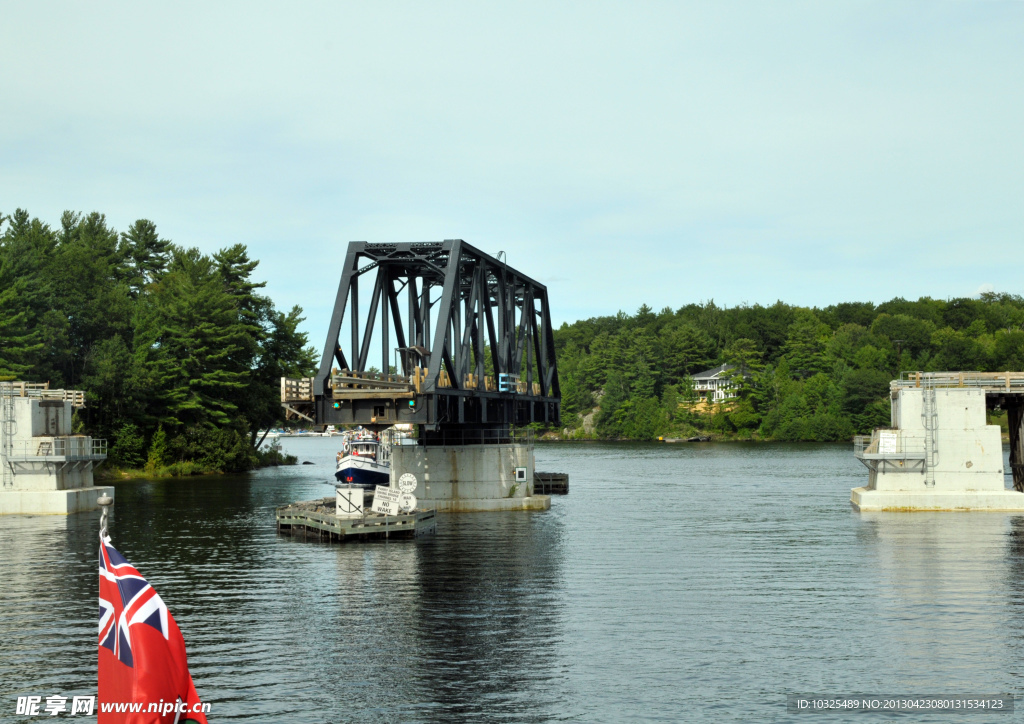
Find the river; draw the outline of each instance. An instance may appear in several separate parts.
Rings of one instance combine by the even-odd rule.
[[[336,440],[284,439],[284,448],[315,464],[266,469],[251,474],[119,483],[111,524],[112,541],[157,589],[184,632],[193,678],[215,721],[297,722],[776,721],[847,720],[843,715],[788,714],[785,694],[1021,694],[1024,663],[1024,517],[1007,514],[857,514],[849,508],[849,490],[867,480],[849,445],[719,444],[647,445],[565,443],[536,446],[537,469],[570,473],[570,495],[554,498],[551,511],[440,516],[436,535],[409,541],[332,545],[277,536],[272,509],[283,503],[328,495]],[[63,517],[0,517],[0,721],[30,721],[14,715],[16,695],[95,694],[98,513]],[[949,715],[906,714],[900,721],[946,720]]]

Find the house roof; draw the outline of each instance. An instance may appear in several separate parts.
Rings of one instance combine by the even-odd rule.
[[[692,375],[692,379],[713,379],[732,369],[733,365],[723,364],[720,366],[706,370],[702,372]]]

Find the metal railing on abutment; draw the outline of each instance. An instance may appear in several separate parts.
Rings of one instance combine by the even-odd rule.
[[[70,461],[79,460],[104,460],[107,455],[107,440],[82,436],[73,436],[69,437],[35,438],[24,440],[13,440],[9,455],[11,461],[45,461],[49,459],[57,459]]]
[[[854,435],[854,456],[863,459],[867,457],[882,457],[894,459],[923,458],[925,451],[925,435],[908,435],[899,430],[877,429],[870,435]]]
[[[891,381],[891,389],[910,388],[973,388],[996,392],[1024,392],[1024,372],[988,372],[962,371],[960,372],[902,372],[899,379]]]

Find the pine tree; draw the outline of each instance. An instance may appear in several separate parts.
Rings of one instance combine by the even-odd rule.
[[[248,370],[237,366],[234,361],[250,341],[250,326],[239,322],[235,300],[227,291],[213,262],[195,249],[184,250],[176,249],[168,272],[144,300],[136,335],[135,366],[152,390],[156,420],[171,426],[202,427],[239,426],[237,399],[248,378]]]
[[[159,237],[155,223],[146,219],[139,219],[132,224],[127,231],[121,235],[121,250],[125,260],[127,280],[133,296],[137,298],[145,286],[153,282],[165,273],[173,245],[170,241]]]
[[[12,380],[32,376],[27,374],[32,368],[28,362],[34,354],[41,350],[43,345],[38,341],[39,335],[26,329],[25,325],[27,314],[18,309],[18,285],[4,288],[0,286],[0,381]],[[0,260],[0,278],[2,278],[2,260]]]

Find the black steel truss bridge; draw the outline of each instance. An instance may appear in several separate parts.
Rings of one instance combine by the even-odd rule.
[[[302,418],[322,428],[327,425],[361,425],[376,429],[407,422],[419,426],[421,443],[500,441],[509,438],[512,428],[533,423],[560,424],[560,394],[547,288],[504,262],[458,239],[439,242],[381,244],[354,241],[349,244],[319,370],[315,378],[281,379],[281,401],[289,418]]]

